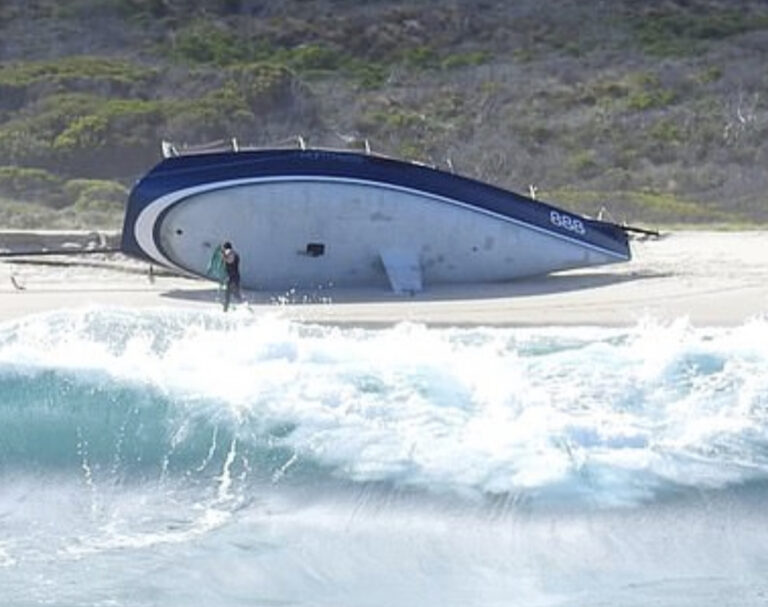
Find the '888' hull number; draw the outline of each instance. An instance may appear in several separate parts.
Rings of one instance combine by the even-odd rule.
[[[580,235],[584,235],[586,232],[585,226],[581,220],[572,216],[553,210],[550,213],[550,222],[557,227],[573,232]]]

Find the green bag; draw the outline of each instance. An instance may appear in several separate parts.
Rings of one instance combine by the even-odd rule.
[[[211,257],[206,273],[208,276],[222,284],[226,283],[227,277],[226,265],[224,260],[222,251],[220,247],[216,247]]]

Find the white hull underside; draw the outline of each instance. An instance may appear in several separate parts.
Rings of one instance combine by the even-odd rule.
[[[208,185],[177,192],[157,200],[145,210],[138,224],[155,222],[167,208],[155,232],[156,243],[147,247],[158,261],[198,275],[205,275],[214,248],[223,241],[231,241],[241,256],[242,285],[247,288],[272,290],[337,286],[375,286],[414,291],[428,284],[498,282],[566,269],[625,261],[614,253],[551,232],[470,207],[455,201],[397,187],[345,179],[297,178],[267,179]]]

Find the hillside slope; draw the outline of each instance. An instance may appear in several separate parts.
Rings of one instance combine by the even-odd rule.
[[[130,184],[159,159],[161,139],[180,146],[237,140],[243,145],[296,145],[298,135],[312,145],[361,148],[368,142],[374,151],[431,163],[519,191],[535,186],[540,197],[591,215],[605,207],[615,219],[637,222],[702,222],[747,223],[768,221],[768,61],[768,5],[761,1],[679,0],[639,3],[628,0],[491,1],[285,0],[279,3],[253,0],[5,0],[0,6],[0,223],[7,226],[116,225]]]

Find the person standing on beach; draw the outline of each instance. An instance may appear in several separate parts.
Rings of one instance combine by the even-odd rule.
[[[224,312],[228,310],[231,298],[234,297],[238,302],[242,300],[240,288],[240,276],[239,267],[240,257],[233,247],[231,243],[227,241],[222,246],[222,257],[226,272],[226,283],[224,297]]]
[[[231,298],[234,297],[237,301],[241,301],[239,264],[240,257],[233,247],[231,243],[227,241],[222,246],[222,257],[226,272],[226,283],[224,297],[224,312],[228,310]]]

